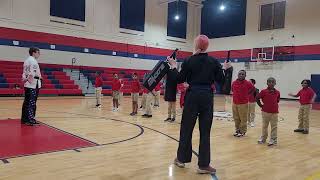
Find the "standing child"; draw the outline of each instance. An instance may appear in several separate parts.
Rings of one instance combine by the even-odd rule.
[[[136,73],[133,73],[132,78],[133,79],[131,83],[131,88],[132,104],[132,113],[129,115],[133,116],[137,114],[138,107],[138,103],[140,88],[140,83]]]
[[[155,88],[154,91],[155,89],[154,103],[154,107],[159,107],[160,101],[161,88],[161,84],[163,83],[159,82]]]
[[[96,100],[96,106],[97,108],[101,108],[102,105],[101,104],[102,89],[103,81],[101,74],[101,72],[96,72],[95,84]]]
[[[118,111],[119,109],[119,99],[120,93],[119,91],[121,87],[121,83],[119,79],[118,74],[114,73],[113,74],[113,78],[114,78],[112,82],[112,89],[113,105],[113,112]]]
[[[310,87],[311,85],[311,81],[306,79],[301,82],[302,88],[296,95],[290,93],[289,96],[296,97],[300,97],[299,102],[300,102],[299,117],[298,115],[299,122],[298,129],[295,129],[294,132],[300,132],[304,134],[308,134],[309,132],[309,117],[311,106],[311,105],[314,101],[316,97],[316,95],[312,88]]]
[[[254,86],[250,82],[245,79],[246,77],[246,71],[244,70],[240,70],[238,74],[238,79],[236,80],[232,83],[233,99],[232,112],[233,110],[233,116],[235,124],[235,132],[233,135],[236,137],[241,137],[245,135],[247,131],[248,112],[248,108],[249,96],[254,90]]]
[[[170,69],[167,74],[166,77],[165,94],[164,98],[168,103],[168,118],[165,120],[164,121],[174,122],[175,121],[176,113],[176,103],[177,85],[177,80],[175,75],[175,71],[172,69]]]
[[[254,93],[250,94],[249,97],[249,112],[248,117],[249,115],[248,120],[248,126],[254,127],[255,125],[254,121],[255,119],[255,113],[256,101],[256,97],[259,93],[259,88],[258,90],[255,86],[254,89],[255,89]],[[250,81],[253,85],[254,87],[256,83],[256,81],[254,79],[250,79]]]
[[[268,136],[268,127],[270,122],[271,130],[271,136],[268,145],[269,146],[277,145],[277,126],[278,120],[279,106],[278,104],[280,100],[280,92],[273,87],[276,85],[276,81],[274,78],[270,77],[267,81],[267,89],[262,90],[258,95],[257,97],[257,101],[258,105],[262,108],[262,120],[263,118],[262,127],[262,133],[261,137],[258,141],[259,144],[263,144],[265,143]],[[262,100],[263,104],[261,104],[260,99]]]

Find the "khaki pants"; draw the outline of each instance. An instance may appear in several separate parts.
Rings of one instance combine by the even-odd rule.
[[[243,134],[247,132],[247,128],[248,114],[248,104],[233,104],[232,108],[233,112],[233,116],[235,124],[235,128],[237,132],[238,131]]]
[[[144,93],[142,95],[141,105],[144,111],[146,109],[146,105],[147,95],[148,94]]]
[[[176,102],[168,102],[168,118],[171,118],[171,115],[173,119],[174,118],[176,117]]]
[[[96,104],[99,105],[101,104],[102,93],[101,95],[102,91],[102,87],[98,87],[95,89],[96,99]]]
[[[299,124],[298,128],[301,129],[307,130],[308,132],[309,128],[309,117],[311,106],[312,105],[308,104],[306,105],[302,105],[300,106],[298,120],[299,118]]]
[[[154,97],[152,93],[150,91],[147,95],[146,93],[146,101],[145,114],[150,115],[152,115],[152,101],[155,99],[153,99]]]
[[[120,92],[118,91],[113,91],[112,94],[113,99],[115,100],[119,100],[120,98]]]
[[[277,142],[277,130],[278,118],[278,114],[276,113],[270,113],[262,112],[262,120],[263,118],[262,125],[262,134],[261,139],[265,141],[267,139],[268,135],[268,128],[270,122],[271,130],[271,135],[270,139],[275,140],[273,141]]]
[[[160,100],[160,91],[156,91],[155,93],[154,102],[154,106],[159,106]]]
[[[248,123],[253,122],[254,122],[255,118],[255,111],[256,103],[249,103],[249,108],[248,113],[249,111],[248,119]]]
[[[138,102],[139,97],[139,93],[131,93],[132,101],[134,102]]]

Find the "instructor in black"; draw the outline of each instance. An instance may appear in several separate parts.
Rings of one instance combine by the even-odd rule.
[[[209,56],[206,52],[209,45],[209,40],[207,36],[203,35],[199,35],[194,41],[195,53],[184,61],[180,72],[176,71],[177,63],[172,59],[168,58],[171,68],[175,70],[177,81],[178,83],[187,82],[189,85],[185,98],[185,102],[181,122],[179,147],[177,152],[177,156],[174,162],[175,165],[181,168],[185,167],[185,163],[191,162],[192,152],[192,137],[193,131],[197,118],[199,118],[200,139],[198,164],[199,168],[197,172],[201,174],[214,174],[217,170],[210,166],[210,135],[213,117],[213,93],[211,85],[215,82],[223,84],[224,76],[221,64],[214,58]]]

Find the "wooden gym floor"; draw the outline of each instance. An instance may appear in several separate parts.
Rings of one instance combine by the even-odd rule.
[[[38,101],[37,119],[47,125],[90,141],[97,145],[89,147],[4,159],[0,164],[0,179],[6,180],[17,179],[48,180],[65,179],[122,180],[126,179],[135,180],[149,180],[161,179],[180,180],[195,179],[200,180],[205,179],[234,180],[287,180],[320,179],[320,111],[312,111],[310,125],[310,135],[297,134],[292,132],[297,126],[298,103],[293,101],[281,101],[280,116],[284,119],[278,123],[278,146],[272,148],[257,144],[261,129],[261,117],[260,112],[257,108],[256,127],[248,129],[247,135],[240,139],[232,136],[234,129],[234,123],[226,120],[215,120],[213,124],[211,143],[212,165],[217,168],[216,176],[196,174],[197,162],[197,157],[194,155],[191,163],[183,170],[173,166],[172,162],[175,157],[178,144],[181,114],[182,110],[178,109],[178,123],[165,123],[167,105],[162,100],[159,108],[153,110],[153,118],[144,119],[139,116],[132,117],[128,115],[131,111],[131,99],[126,97],[122,100],[120,112],[111,112],[111,97],[104,97],[102,110],[94,108],[95,98],[75,97],[40,97]],[[19,119],[21,112],[22,98],[0,98],[0,120]],[[231,112],[231,98],[220,96],[215,98],[215,110]],[[197,153],[199,140],[198,125],[196,125],[193,138],[193,148]],[[6,146],[5,142],[0,142],[0,148]],[[42,140],[47,141],[50,137]],[[0,136],[4,135],[1,131]]]

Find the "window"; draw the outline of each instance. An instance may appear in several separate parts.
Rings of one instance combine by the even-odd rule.
[[[187,23],[187,12],[188,6],[187,2],[181,1],[175,1],[177,2],[172,2],[168,4],[168,9],[167,28],[167,36],[178,38],[186,39]]]
[[[85,0],[50,0],[50,15],[53,16],[63,18],[80,21],[85,21],[85,8],[86,10]]]
[[[236,36],[245,35],[246,25],[246,16],[247,0],[207,0],[202,2],[203,6],[201,13],[201,33],[206,35],[210,38],[219,38]]]
[[[283,2],[278,2],[270,4],[267,4],[261,5],[260,10],[260,25],[259,29],[260,31],[276,29],[284,28],[285,22],[285,13],[286,1],[281,1]]]
[[[122,28],[132,30],[140,31],[144,32],[145,18],[145,0],[121,0],[120,3],[120,28]]]

